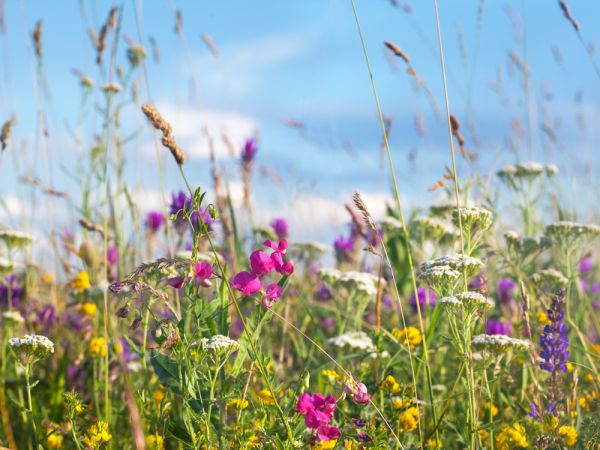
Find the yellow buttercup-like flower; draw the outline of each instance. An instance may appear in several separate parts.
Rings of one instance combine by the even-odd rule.
[[[91,447],[97,447],[103,443],[109,442],[112,438],[112,436],[109,432],[108,423],[103,421],[99,421],[96,423],[89,427],[83,440],[84,444]]]
[[[400,340],[404,345],[408,345],[411,350],[417,345],[421,344],[422,338],[420,331],[414,327],[410,326],[406,328],[401,330],[394,328],[391,333],[395,338]]]
[[[400,386],[392,375],[388,375],[381,384],[380,388],[384,391],[394,394],[399,392],[401,388]]]
[[[107,345],[106,341],[104,337],[97,337],[91,339],[87,352],[90,357],[103,357],[107,355]]]
[[[164,441],[163,437],[157,434],[153,434],[146,437],[146,446],[148,450],[164,450]]]
[[[97,307],[95,303],[91,302],[86,302],[82,304],[81,304],[79,308],[80,313],[84,315],[85,316],[92,318],[96,316],[97,311]]]
[[[512,425],[503,427],[500,432],[496,437],[496,448],[499,450],[512,450],[518,448],[528,448],[528,443],[525,429],[520,423],[515,423]]]
[[[89,276],[87,272],[79,272],[70,282],[70,287],[74,290],[81,293],[83,292],[91,286]]]
[[[564,445],[568,446],[572,446],[577,443],[578,439],[577,431],[571,426],[566,425],[562,426],[558,429],[558,434],[561,438]]]

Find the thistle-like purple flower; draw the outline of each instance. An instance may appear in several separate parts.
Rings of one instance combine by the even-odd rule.
[[[514,291],[516,287],[516,283],[512,279],[508,278],[503,278],[499,280],[497,288],[497,292],[500,299],[503,304],[511,303],[514,299]]]
[[[157,211],[150,211],[147,215],[145,224],[146,228],[151,234],[155,234],[160,228],[164,222],[164,218],[163,214]]]
[[[426,306],[435,306],[437,299],[436,295],[434,291],[428,288],[422,287],[417,288],[417,297],[415,297],[414,293],[410,295],[409,300],[410,305],[416,310],[417,306],[417,298],[420,309]]]
[[[352,260],[352,254],[354,250],[354,240],[352,236],[347,237],[347,238],[341,235],[334,241],[334,247],[336,259],[340,262],[346,262]]]
[[[563,322],[565,314],[564,307],[564,299],[565,293],[564,289],[561,289],[553,296],[551,305],[547,312],[548,319],[551,323],[544,327],[543,333],[540,337],[539,341],[541,349],[540,356],[543,360],[540,364],[540,368],[552,374],[551,382],[552,386],[552,401],[556,401],[557,395],[557,376],[559,371],[564,372],[567,370],[567,363],[569,356],[568,346],[569,342],[567,335],[567,326]]]
[[[254,158],[258,150],[258,145],[255,139],[251,138],[247,138],[245,142],[241,154],[242,162],[245,164],[250,164]]]
[[[489,335],[504,335],[509,336],[510,332],[510,323],[505,323],[501,321],[493,320],[488,320],[486,323],[486,328],[485,333]]]
[[[581,274],[586,274],[592,272],[594,266],[592,258],[588,257],[583,259],[582,259],[579,264],[579,270]]]

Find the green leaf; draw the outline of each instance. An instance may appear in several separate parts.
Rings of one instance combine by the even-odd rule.
[[[182,365],[181,370],[182,380],[181,384],[179,380],[179,364],[174,360],[152,349],[150,360],[155,373],[158,378],[160,383],[174,391],[177,395],[181,393],[180,386],[186,384],[185,375],[185,365]]]

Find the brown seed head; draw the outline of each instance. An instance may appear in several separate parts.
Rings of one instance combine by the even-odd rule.
[[[384,45],[389,49],[397,56],[401,58],[408,64],[410,59],[407,53],[402,50],[399,46],[394,43],[390,41],[384,41]]]

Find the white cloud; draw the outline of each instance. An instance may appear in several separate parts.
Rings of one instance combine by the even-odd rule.
[[[2,200],[1,204],[0,215],[3,219],[12,218],[19,218],[23,214],[24,210],[24,205],[21,199],[15,196],[7,196]]]

